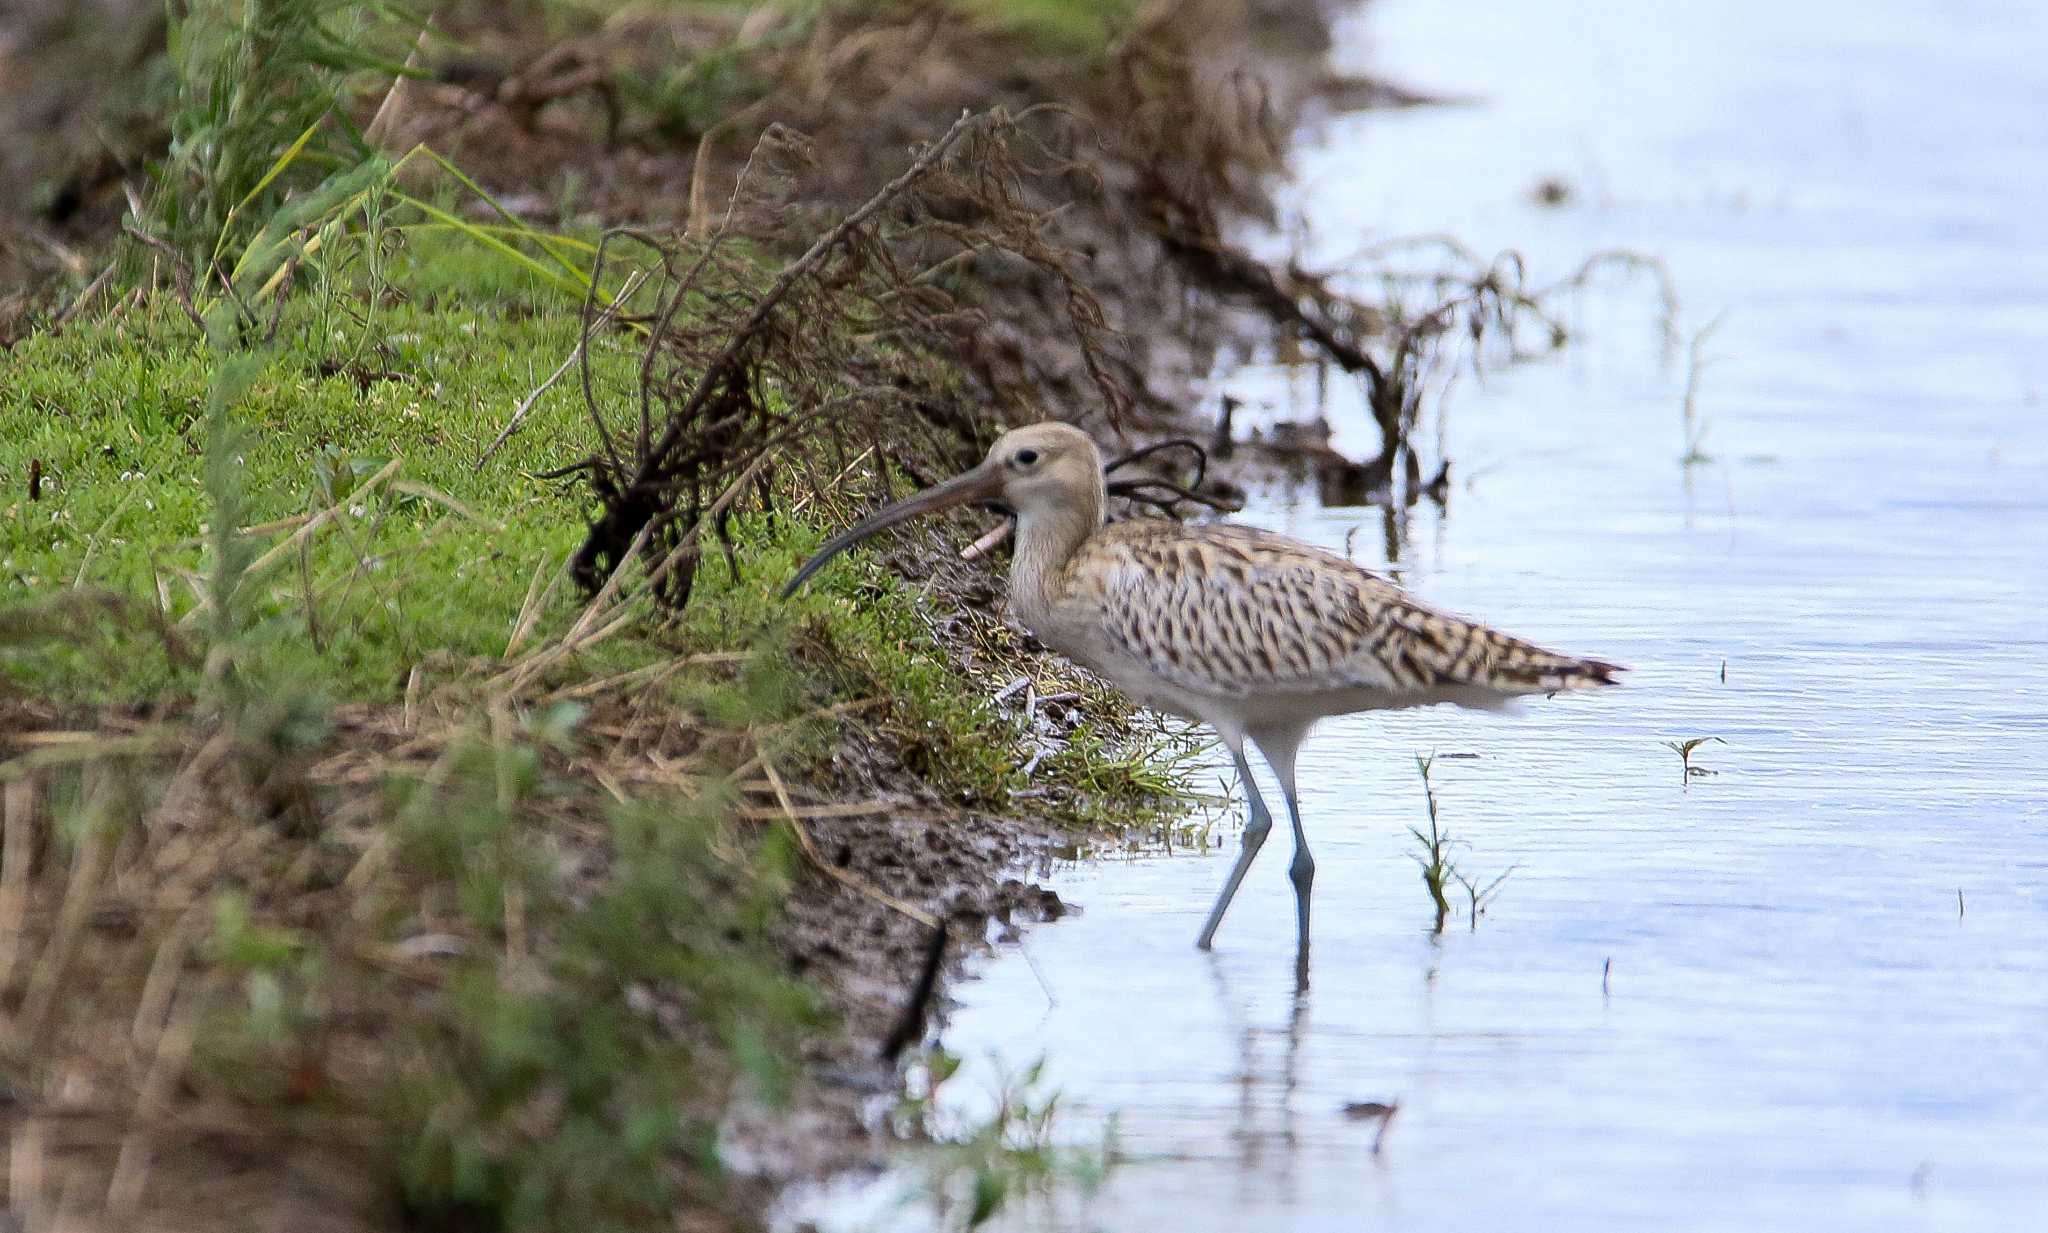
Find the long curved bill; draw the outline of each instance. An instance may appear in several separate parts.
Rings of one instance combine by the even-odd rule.
[[[787,599],[808,579],[838,554],[873,535],[923,514],[977,501],[993,500],[1000,494],[1001,472],[985,463],[952,479],[925,489],[880,511],[829,540],[799,570],[781,592],[782,598]]]

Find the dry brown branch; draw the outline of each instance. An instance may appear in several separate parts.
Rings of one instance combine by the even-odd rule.
[[[111,279],[119,262],[110,262],[79,294],[54,317],[49,328],[54,335],[95,296],[102,290]]]
[[[4,839],[0,839],[0,995],[12,990],[14,969],[22,953],[27,916],[30,867],[34,856],[34,825],[38,795],[36,782],[23,778],[0,786],[0,825],[4,825]]]
[[[165,1109],[188,1064],[197,1037],[201,1004],[210,1000],[211,989],[219,980],[217,972],[181,999],[172,1021],[157,1037],[148,1068],[107,1190],[106,1209],[117,1221],[130,1222],[137,1216],[148,1177],[154,1149],[154,1127],[163,1120]]]
[[[165,752],[175,746],[177,737],[169,732],[146,731],[132,735],[100,737],[85,742],[69,741],[51,744],[0,764],[0,784],[21,779],[46,769],[93,763],[128,757],[148,757]]]
[[[132,225],[123,222],[122,231],[130,238],[155,250],[168,261],[173,274],[173,280],[178,302],[191,323],[203,334],[205,330],[205,321],[196,309],[193,298],[193,278],[182,254],[166,241],[146,233]],[[131,200],[137,217],[143,216],[139,206]]]
[[[103,874],[103,858],[106,846],[101,819],[89,816],[87,825],[74,850],[70,876],[50,936],[32,972],[12,1034],[16,1047],[31,1051],[38,1047],[69,973],[78,938],[91,909],[93,895]],[[106,772],[102,772],[98,792],[104,793]]]
[[[603,577],[630,556],[620,545],[635,540],[668,506],[669,474],[681,469],[674,455],[717,391],[731,391],[744,380],[743,362],[777,317],[783,302],[864,222],[926,173],[971,126],[974,117],[964,114],[940,138],[925,149],[907,170],[817,239],[806,252],[784,267],[772,284],[706,362],[658,437],[641,451],[630,474],[613,458],[618,474],[596,476],[607,507],[576,559],[575,574],[587,590],[597,590]],[[648,393],[654,358],[678,309],[696,288],[692,279],[678,281],[660,315],[642,370],[642,432],[649,431]],[[680,586],[686,603],[688,581]]]

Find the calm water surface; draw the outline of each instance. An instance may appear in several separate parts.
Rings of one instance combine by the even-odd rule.
[[[1556,275],[1591,250],[1621,244],[1663,256],[1679,282],[1688,330],[1724,312],[1699,389],[1712,464],[1681,468],[1683,361],[1663,362],[1646,291],[1619,285],[1581,301],[1582,344],[1559,360],[1456,385],[1442,435],[1456,481],[1445,512],[1419,507],[1390,559],[1381,515],[1276,494],[1242,516],[1390,568],[1427,598],[1553,645],[1632,663],[1627,689],[1533,705],[1512,721],[1443,711],[1331,721],[1303,755],[1304,810],[1319,865],[1312,988],[1296,996],[1286,828],[1281,827],[1208,956],[1190,946],[1236,842],[1211,853],[1094,862],[1052,878],[1081,915],[1028,936],[1039,974],[1010,947],[958,993],[944,1043],[972,1060],[954,1098],[971,1113],[992,1070],[1044,1058],[1076,1139],[1116,1113],[1130,1163],[1071,1225],[1112,1230],[2048,1229],[2048,630],[2048,76],[2048,8],[2030,2],[1903,5],[1376,0],[1344,34],[1349,60],[1475,103],[1342,120],[1315,137],[1295,188],[1308,260],[1331,265],[1376,238],[1448,230],[1485,252],[1513,246]],[[1413,756],[1434,751],[1439,799],[1462,865],[1482,877],[1514,869],[1479,928],[1433,935],[1406,828],[1425,816]],[[1266,415],[1314,415],[1308,376],[1253,366],[1221,382]],[[1352,391],[1333,383],[1328,411],[1353,455],[1375,444]],[[1344,1104],[1400,1101],[1382,1156]],[[1685,783],[1666,740],[1696,736],[1708,775]],[[1546,176],[1569,183],[1572,203],[1546,210],[1529,193]]]

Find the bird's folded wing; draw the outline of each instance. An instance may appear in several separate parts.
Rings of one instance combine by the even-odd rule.
[[[1229,526],[1185,527],[1162,523],[1124,523],[1108,528],[1089,543],[1104,650],[1178,688],[1209,695],[1288,694],[1364,688],[1396,697],[1467,686],[1512,695],[1611,683],[1612,665],[1565,656],[1426,606],[1392,584],[1330,553],[1269,533]]]

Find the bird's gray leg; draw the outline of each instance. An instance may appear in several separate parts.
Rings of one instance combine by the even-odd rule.
[[[1309,848],[1300,815],[1296,785],[1296,755],[1308,729],[1306,725],[1285,725],[1262,728],[1251,733],[1252,738],[1266,758],[1280,785],[1294,834],[1296,850],[1288,871],[1296,893],[1297,921],[1297,979],[1305,987],[1310,938],[1311,893],[1316,866]]]
[[[1250,816],[1243,834],[1241,851],[1210,913],[1197,941],[1198,948],[1206,950],[1211,947],[1214,935],[1227,909],[1272,826],[1272,819],[1254,780],[1241,748],[1232,749],[1236,768],[1249,800]]]
[[[1288,872],[1296,893],[1298,929],[1298,968],[1304,976],[1310,940],[1310,916],[1311,894],[1316,865],[1309,849],[1299,811],[1298,798],[1290,775],[1284,783],[1284,797],[1289,813],[1296,844],[1294,856]]]

